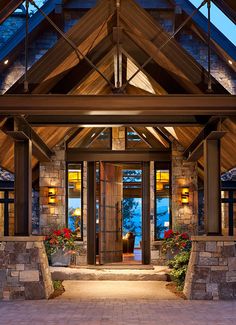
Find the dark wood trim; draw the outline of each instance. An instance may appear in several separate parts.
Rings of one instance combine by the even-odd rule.
[[[51,150],[39,136],[32,128],[26,120],[22,117],[17,116],[15,117],[10,117],[1,128],[2,131],[11,137],[15,140],[26,140],[28,139],[32,141],[32,154],[40,161],[45,161],[47,162],[51,160],[50,157],[51,157],[53,153]]]
[[[88,162],[87,169],[87,224],[87,246],[88,244],[87,251],[87,263],[90,265],[95,265],[96,263],[96,162]]]
[[[161,96],[151,95],[71,95],[34,95],[8,95],[0,96],[1,115],[17,114],[40,115],[85,116],[83,115],[98,116],[104,116],[104,120],[107,115],[116,115],[117,120],[119,120],[118,116],[127,116],[132,115],[133,119],[136,115],[151,116],[173,116],[192,116],[215,115],[219,116],[236,115],[236,96],[230,95],[165,95]]]
[[[151,257],[150,246],[150,162],[142,162],[142,264],[146,264],[144,265],[150,264]]]
[[[24,0],[2,0],[0,6],[0,24],[11,15]]]
[[[204,151],[204,143],[202,140],[193,151],[194,152],[189,152],[189,153],[188,157],[186,161],[189,162],[195,162],[199,160],[203,155]],[[228,132],[222,131],[213,131],[208,134],[208,136],[204,139],[207,140],[215,140],[220,139]]]
[[[15,229],[15,235],[21,236],[25,235],[27,236],[31,234],[32,230],[32,169],[31,165],[32,153],[32,143],[30,139],[22,141],[15,141],[14,146],[14,152],[15,180]]]
[[[83,160],[84,161],[118,161],[131,162],[144,161],[148,162],[149,161],[171,161],[171,151],[131,151],[125,150],[127,151],[95,150],[85,150],[73,148],[68,148],[66,154],[66,160],[71,162],[75,162]]]
[[[68,126],[75,127],[73,126],[81,127],[88,126],[107,127],[119,125],[132,126],[136,125],[141,126],[173,126],[175,125],[180,126],[184,126],[193,125],[200,126],[205,125],[209,118],[209,116],[195,116],[177,115],[169,116],[157,115],[154,112],[153,115],[138,115],[138,111],[136,116],[132,112],[128,115],[122,115],[117,109],[114,113],[108,112],[108,115],[98,115],[100,113],[96,111],[96,115],[89,115],[89,113],[85,113],[85,115],[50,115],[52,116],[44,115],[34,116],[32,115],[27,118],[29,123],[33,126]]]
[[[221,174],[220,163],[220,139],[205,139],[204,142],[204,213],[205,217],[206,231],[208,235],[221,235],[221,182],[220,178]]]
[[[206,125],[200,132],[192,142],[185,150],[183,155],[184,155],[185,158],[188,158],[197,148],[202,142],[212,131],[216,131],[218,127],[220,120],[219,118],[215,119],[214,119],[208,122]]]

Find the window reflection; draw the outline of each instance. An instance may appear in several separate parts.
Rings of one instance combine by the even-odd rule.
[[[158,166],[158,164],[157,163],[155,170],[155,239],[163,239],[164,237],[164,231],[169,229],[170,225],[170,171],[167,165],[167,168],[162,168]]]
[[[68,164],[68,228],[72,230],[73,231],[77,231],[79,239],[80,238],[82,238],[82,164]]]

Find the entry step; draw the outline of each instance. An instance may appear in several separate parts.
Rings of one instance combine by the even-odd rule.
[[[135,269],[131,268],[127,269],[123,268],[114,268],[106,266],[106,267],[99,266],[95,268],[87,267],[79,267],[74,268],[70,267],[50,267],[51,274],[53,280],[92,280],[96,281],[100,280],[121,281],[169,281],[169,269],[165,266],[154,266],[150,269]]]

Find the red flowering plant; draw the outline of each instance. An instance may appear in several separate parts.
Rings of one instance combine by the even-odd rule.
[[[77,237],[76,233],[72,232],[69,228],[61,228],[63,229],[51,230],[50,230],[44,241],[46,252],[49,258],[53,254],[60,250],[64,251],[67,254],[75,254],[76,245],[75,244]]]
[[[183,251],[190,251],[191,249],[191,241],[189,236],[187,232],[180,233],[176,231],[176,232],[171,229],[164,232],[164,240],[162,246],[162,252],[167,253],[168,251],[172,253],[172,254],[176,254]]]

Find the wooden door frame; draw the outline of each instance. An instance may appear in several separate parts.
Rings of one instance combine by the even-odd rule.
[[[89,265],[96,265],[96,161],[92,162],[88,162],[87,175],[87,204],[88,208],[87,215],[87,230],[88,234],[87,247],[87,261]],[[150,161],[138,161],[140,163],[142,170],[142,264],[150,264],[150,256],[151,252],[150,247]],[[118,160],[114,162],[120,162],[118,158]],[[132,162],[137,162],[136,160]]]

